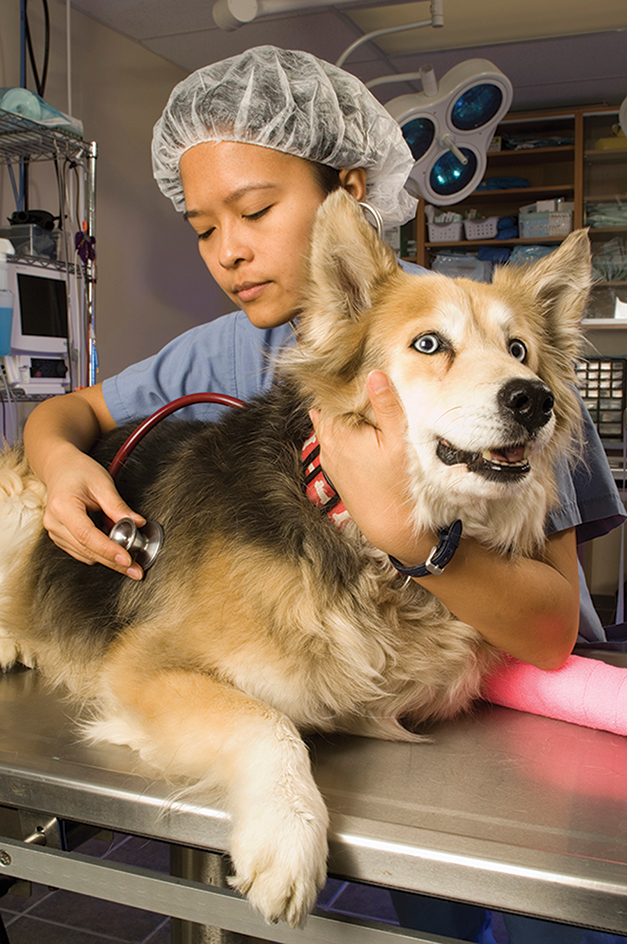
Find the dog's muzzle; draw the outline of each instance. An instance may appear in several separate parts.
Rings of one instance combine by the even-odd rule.
[[[529,443],[542,428],[549,422],[553,415],[554,397],[551,391],[542,381],[534,379],[514,379],[506,383],[499,391],[497,397],[498,411],[506,427],[518,441],[512,441],[507,445],[490,447],[478,453],[459,449],[443,438],[439,440],[436,452],[438,458],[447,466],[463,464],[472,472],[492,481],[513,483],[528,474],[531,468],[528,458]]]

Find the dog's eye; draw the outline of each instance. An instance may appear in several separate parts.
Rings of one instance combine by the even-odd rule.
[[[527,348],[523,341],[519,339],[511,339],[508,346],[509,352],[513,357],[519,361],[525,363],[527,356]]]
[[[417,338],[412,342],[412,346],[421,353],[428,355],[432,355],[437,353],[443,349],[444,343],[441,337],[433,332],[428,334],[425,334]]]

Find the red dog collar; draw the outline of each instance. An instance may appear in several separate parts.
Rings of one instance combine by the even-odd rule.
[[[302,449],[302,457],[304,477],[304,488],[307,498],[317,507],[323,509],[336,526],[340,528],[351,518],[332,484],[326,476],[320,464],[320,447],[316,434],[312,433],[305,442]]]

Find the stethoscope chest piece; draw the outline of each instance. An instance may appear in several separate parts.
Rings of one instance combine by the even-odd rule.
[[[127,550],[133,559],[141,566],[144,571],[148,570],[155,560],[163,544],[164,534],[162,527],[157,522],[149,521],[140,529],[131,518],[126,517],[121,519],[114,525],[109,534],[109,538]]]

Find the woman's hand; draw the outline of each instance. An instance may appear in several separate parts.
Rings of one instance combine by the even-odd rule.
[[[128,552],[107,537],[105,533],[97,528],[88,515],[88,511],[102,511],[113,523],[124,517],[131,517],[139,527],[145,523],[145,519],[131,510],[119,495],[109,474],[100,464],[72,446],[67,446],[53,464],[49,462],[47,479],[48,499],[42,523],[56,545],[78,560],[88,564],[99,563],[135,579],[141,579],[143,575],[141,567],[133,562]]]
[[[347,426],[340,418],[329,418],[316,411],[312,411],[311,418],[321,446],[321,465],[337,490],[351,516],[371,543],[385,552],[410,565],[424,562],[438,538],[433,534],[417,532],[412,518],[409,492],[405,412],[385,373],[374,371],[368,376],[367,387],[377,427],[364,423],[358,426]]]
[[[146,520],[131,510],[118,493],[108,472],[86,453],[101,435],[114,429],[116,425],[105,403],[101,384],[44,401],[33,410],[25,426],[24,435],[25,450],[31,466],[47,487],[48,497],[43,523],[55,543],[76,559],[89,564],[99,563],[135,579],[142,579],[142,568],[133,562],[129,554],[94,525],[87,511],[102,511],[113,523],[124,517],[131,517],[140,527]]]

